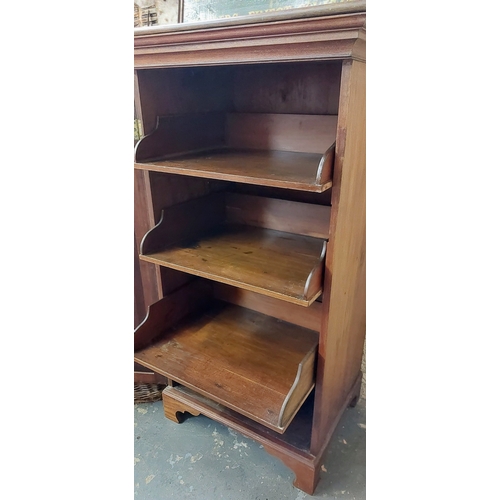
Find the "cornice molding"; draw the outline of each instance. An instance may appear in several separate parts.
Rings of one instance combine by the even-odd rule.
[[[315,17],[280,18],[264,23],[260,22],[249,24],[219,24],[191,30],[165,29],[134,36],[135,67],[138,69],[180,66],[285,61],[345,59],[365,60],[365,37],[366,13],[352,13]]]

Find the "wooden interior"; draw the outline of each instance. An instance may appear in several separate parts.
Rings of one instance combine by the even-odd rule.
[[[173,26],[135,32],[135,102],[145,135],[135,146],[135,262],[136,282],[134,358],[139,365],[169,383],[163,393],[165,416],[179,423],[181,413],[202,414],[229,426],[256,440],[295,472],[295,486],[312,495],[319,479],[322,457],[344,410],[359,398],[365,319],[365,2],[354,2],[349,6],[302,9],[300,16],[262,17],[249,24],[222,21],[193,27]]]

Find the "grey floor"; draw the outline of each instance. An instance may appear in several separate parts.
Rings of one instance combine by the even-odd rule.
[[[366,495],[365,453],[366,433],[366,402],[362,398],[355,408],[348,408],[344,414],[326,452],[321,470],[321,478],[313,497],[293,487],[294,475],[281,461],[267,453],[259,444],[224,426],[202,416],[188,418],[180,425],[165,419],[161,402],[134,404],[135,443],[134,452],[134,482],[135,498],[141,500],[185,499],[202,500],[222,499],[229,500],[301,500],[309,498],[317,498],[352,500],[364,500]]]

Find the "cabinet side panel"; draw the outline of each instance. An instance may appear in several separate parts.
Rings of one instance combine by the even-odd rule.
[[[194,199],[202,197],[225,188],[225,183],[198,178],[189,177],[178,175],[149,172],[152,220],[148,230],[152,228],[160,219],[162,209]],[[191,275],[178,271],[160,266],[154,266],[158,267],[160,286],[163,295],[167,294],[194,278]],[[142,261],[145,264],[149,264]]]
[[[179,113],[202,112],[227,110],[231,94],[232,80],[232,69],[225,67],[203,68],[178,68],[146,70],[136,70],[136,99],[139,103],[140,111],[140,116],[143,121],[144,134],[148,134],[155,128],[157,116]]]
[[[311,453],[320,453],[332,434],[336,418],[345,405],[348,395],[360,372],[365,334],[365,211],[366,139],[365,141],[365,63],[348,61],[344,63],[340,95],[340,104],[332,204],[331,237],[325,263],[324,313],[320,335],[315,410],[311,448]]]
[[[139,262],[137,243],[136,239],[134,237],[134,328],[136,328],[142,321],[146,315],[146,308],[145,308],[142,282],[140,270],[140,260]]]
[[[201,178],[190,177],[179,175],[154,172],[149,173],[151,181],[150,187],[152,206],[155,224],[160,220],[162,209],[194,199],[205,196],[219,189],[222,183]]]

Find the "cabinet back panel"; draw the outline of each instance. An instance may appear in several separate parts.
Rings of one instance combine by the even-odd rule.
[[[161,279],[162,291],[162,297],[167,295],[188,283],[195,278],[191,275],[172,269],[161,266],[158,265]]]
[[[219,111],[257,113],[316,114],[338,115],[341,64],[337,62],[308,62],[304,63],[255,64],[236,66],[193,67],[160,69],[136,70],[136,101],[145,134],[149,133],[155,128],[157,116],[176,113]]]
[[[235,223],[255,226],[325,239],[329,238],[330,208],[325,206],[254,196],[226,193],[226,220],[231,223]]]
[[[234,107],[236,112],[273,113],[326,114],[337,115],[338,111],[341,65],[337,62],[325,63],[296,63],[272,64],[240,66],[236,68],[234,80]]]
[[[255,186],[253,185],[232,183],[230,190],[234,192],[264,196],[278,199],[302,202],[327,206],[331,206],[331,202],[332,192],[331,188],[321,193],[310,193],[310,192],[270,187]]]
[[[329,115],[315,115],[263,113],[228,113],[226,120],[226,142],[229,147],[299,152],[324,154],[335,141],[337,122],[337,116]]]
[[[227,184],[220,181],[212,181],[200,178],[196,178],[179,175],[166,174],[154,172],[150,172],[151,184],[151,194],[155,220],[155,224],[159,221],[162,209],[167,207],[209,194],[222,188]]]
[[[170,241],[171,243],[179,240],[177,234],[182,235],[181,239],[187,238],[189,234],[195,235],[204,230],[209,230],[211,226],[223,223],[236,224],[263,228],[327,240],[329,236],[330,224],[330,211],[329,207],[285,200],[227,192],[214,192],[209,195],[190,198],[184,202],[165,205],[163,220],[160,228],[155,231],[159,236],[153,237],[150,242],[158,240],[157,243],[148,243],[148,248],[143,248],[143,253],[149,253]]]
[[[291,323],[319,332],[321,321],[322,305],[319,301],[315,301],[307,308],[274,298],[250,291],[220,283],[214,283],[214,297],[218,299],[268,315],[287,322]]]

